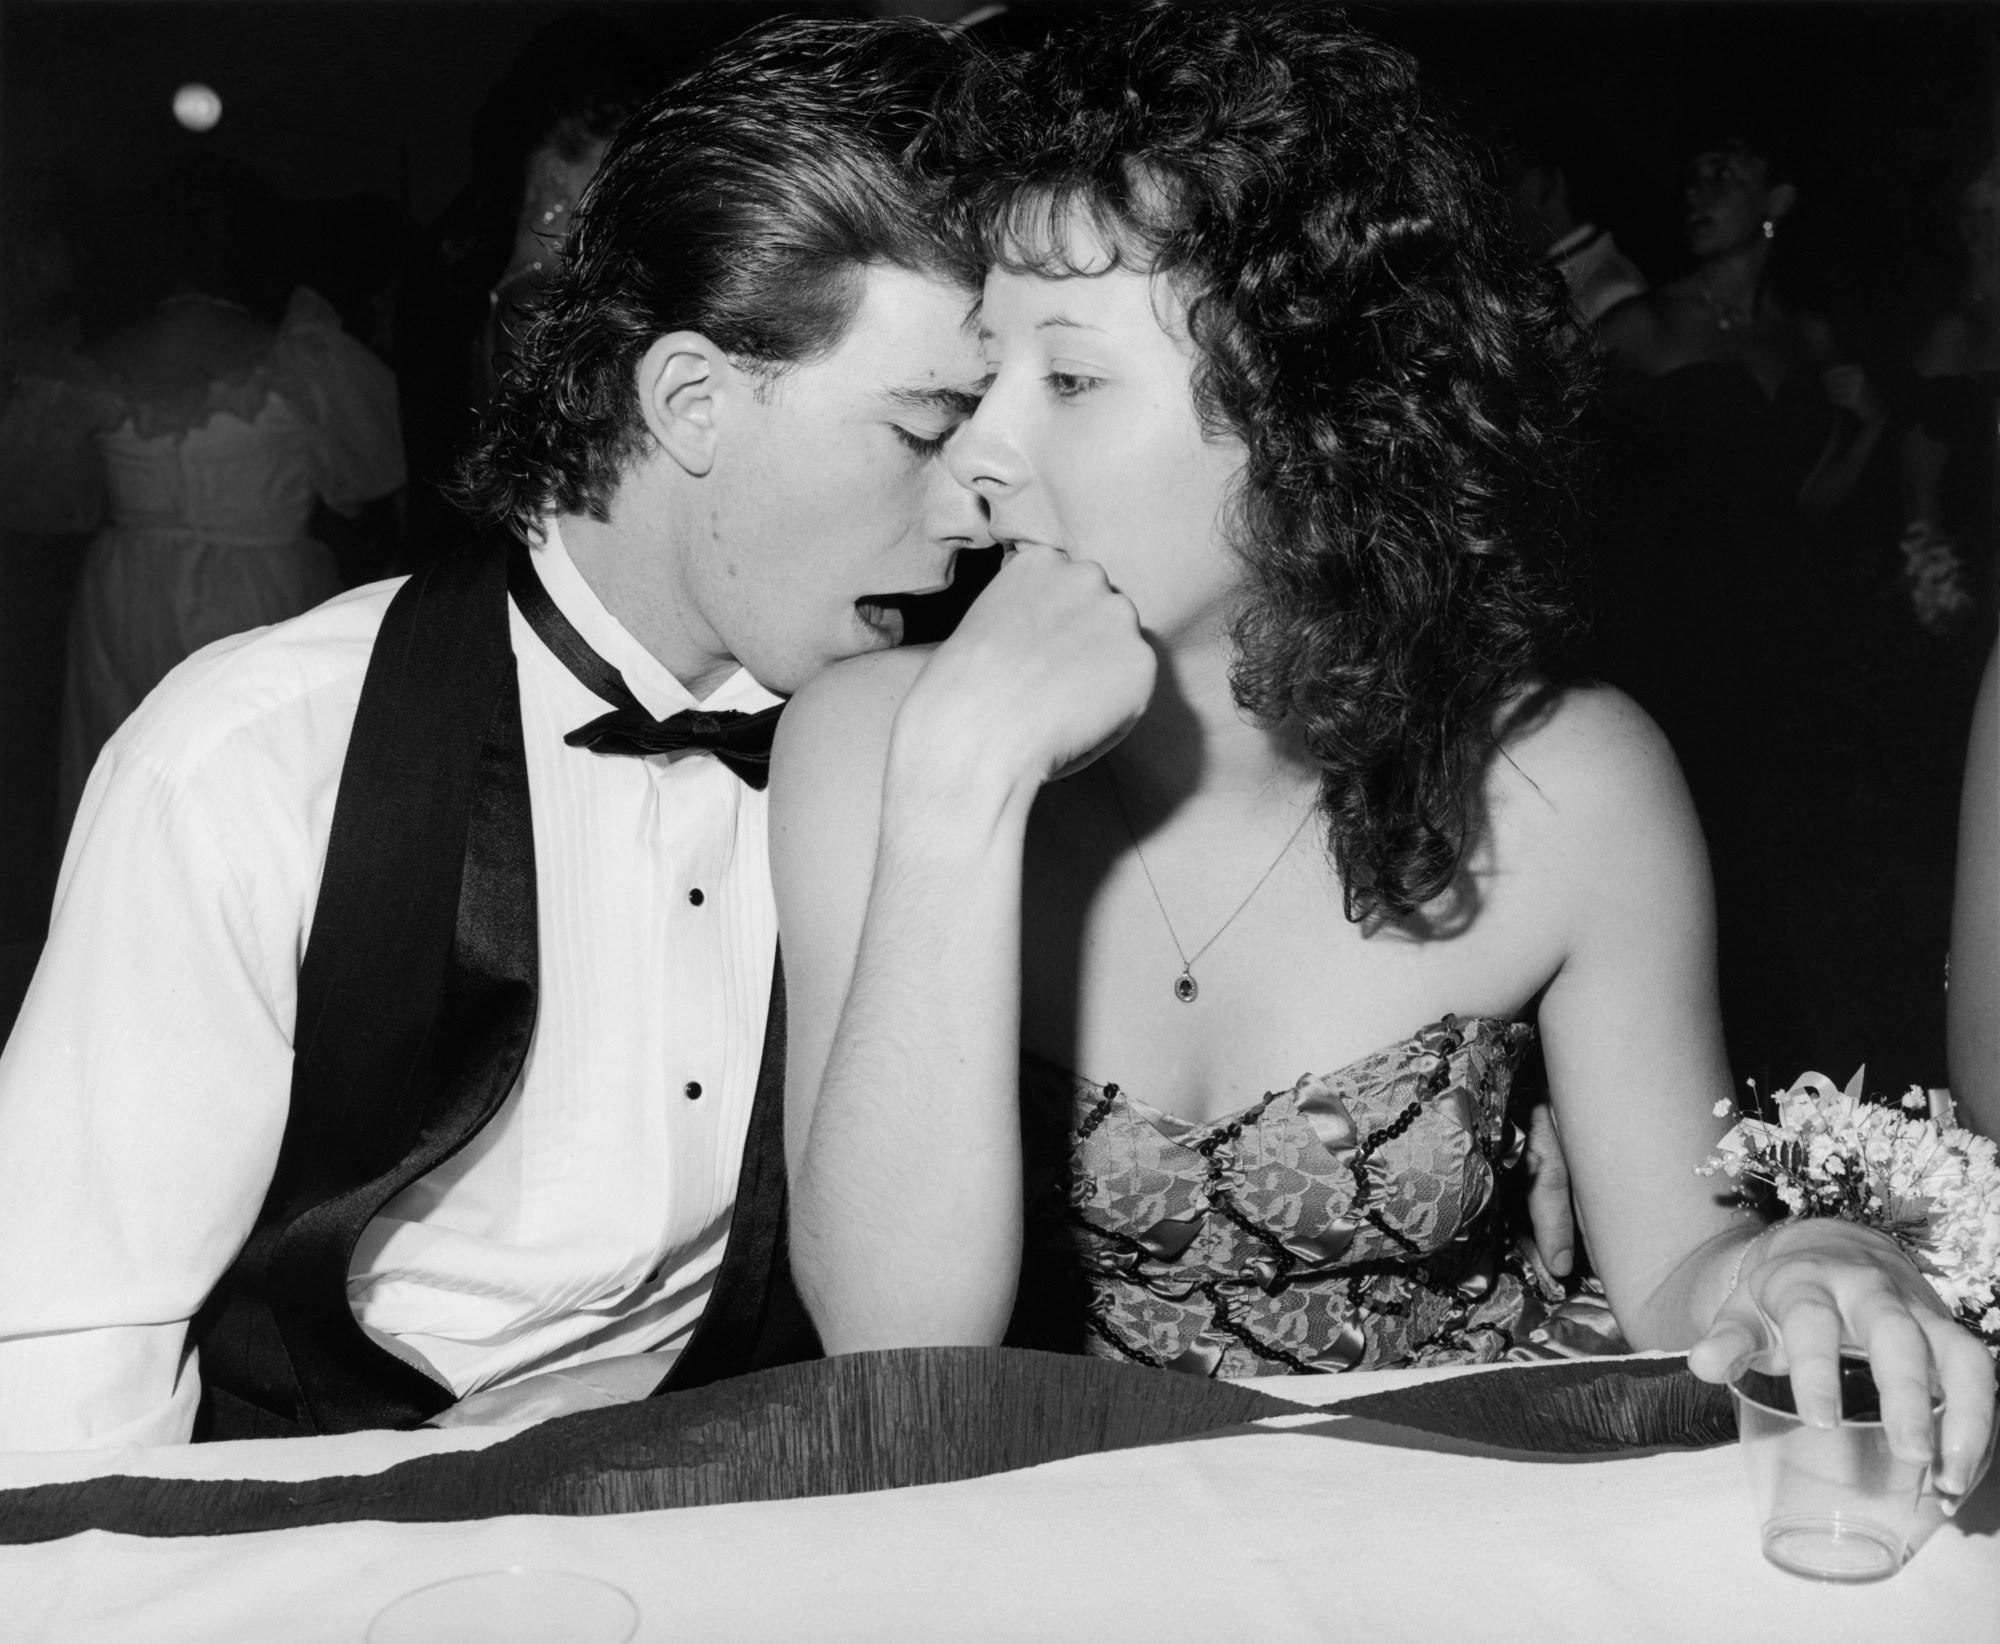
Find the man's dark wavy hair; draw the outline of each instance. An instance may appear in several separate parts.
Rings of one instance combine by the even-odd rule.
[[[649,441],[635,392],[635,370],[655,338],[678,329],[702,333],[740,365],[771,375],[828,353],[845,336],[861,297],[861,269],[873,263],[971,279],[937,229],[937,201],[904,157],[926,120],[940,86],[971,49],[950,31],[911,21],[790,20],[758,28],[726,46],[634,114],[610,146],[564,245],[562,266],[544,290],[460,475],[456,498],[485,525],[525,534],[549,511],[584,513],[604,520],[623,471]]]
[[[1197,407],[1212,436],[1233,434],[1248,451],[1232,532],[1251,584],[1235,628],[1234,694],[1260,720],[1294,723],[1322,771],[1321,800],[1350,918],[1411,915],[1455,885],[1499,714],[1554,673],[1574,634],[1564,566],[1577,383],[1557,344],[1563,317],[1550,288],[1525,270],[1475,152],[1428,107],[1413,61],[1321,6],[1171,4],[1107,13],[1023,57],[975,63],[944,103],[931,161],[954,174],[953,219],[985,263],[1056,276],[1086,273],[1069,258],[1066,229],[1083,222],[1122,260],[1163,274],[1187,306]]]

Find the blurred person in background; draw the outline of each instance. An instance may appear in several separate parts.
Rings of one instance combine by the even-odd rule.
[[[57,826],[65,834],[99,750],[145,695],[182,659],[214,640],[299,614],[340,590],[334,557],[309,531],[316,502],[344,513],[398,488],[404,477],[391,372],[343,331],[331,306],[303,287],[290,293],[276,248],[274,191],[250,168],[198,152],[173,161],[151,193],[132,249],[147,275],[149,309],[22,379],[0,419],[0,490],[7,521],[43,530],[94,530],[69,621]]]
[[[468,539],[470,521],[443,493],[505,366],[522,314],[550,270],[573,211],[618,126],[665,80],[664,64],[649,44],[625,26],[591,13],[561,18],[538,31],[482,105],[472,133],[472,177],[421,240],[404,274],[395,319],[396,349],[410,486],[405,532],[406,557],[425,561]]]
[[[33,960],[54,874],[52,817],[63,664],[62,630],[88,534],[67,528],[70,509],[58,506],[50,518],[38,517],[30,497],[0,510],[0,864],[0,1035],[4,1035]],[[77,278],[85,260],[81,181],[57,165],[20,184],[9,213],[10,231],[0,242],[0,407],[22,378],[55,370],[81,340]]]
[[[1944,635],[1969,624],[1976,609],[1992,610],[1995,568],[1996,442],[2000,442],[2000,172],[2000,159],[1990,149],[1960,169],[1950,190],[1954,237],[1961,261],[1948,298],[1921,330],[1908,360],[1916,380],[1909,425],[1900,445],[1904,529],[1900,541],[1903,575],[1916,619],[1927,631]]]
[[[1792,299],[1780,257],[1803,197],[1787,153],[1770,136],[1743,122],[1691,147],[1682,204],[1692,271],[1608,313],[1599,332],[1613,370],[1593,562],[1608,676],[1634,694],[1666,730],[1689,781],[1708,842],[1717,888],[1724,1016],[1736,1073],[1788,1084],[1813,1044],[1807,1025],[1816,940],[1803,910],[1833,882],[1820,874],[1832,824],[1825,774],[1844,711],[1836,693],[1830,587],[1816,556],[1820,532],[1854,492],[1887,426],[1886,406],[1866,371],[1839,358],[1828,323]]]
[[[1570,292],[1571,306],[1580,325],[1594,326],[1611,308],[1648,290],[1646,276],[1619,248],[1606,222],[1618,179],[1615,140],[1588,108],[1568,102],[1536,105],[1520,112],[1510,124],[1503,140],[1505,182],[1517,229],[1536,261],[1560,271]]]
[[[1699,145],[1689,162],[1684,195],[1684,227],[1694,269],[1608,318],[1604,342],[1626,379],[1677,380],[1662,396],[1712,402],[1727,424],[1713,435],[1718,444],[1757,449],[1768,458],[1759,491],[1782,483],[1790,511],[1813,523],[1829,522],[1852,493],[1887,425],[1887,409],[1864,369],[1838,358],[1831,329],[1822,317],[1787,300],[1779,243],[1802,196],[1783,148],[1767,135],[1723,133]],[[1754,388],[1767,416],[1751,416],[1752,422],[1797,424],[1759,431],[1740,424],[1757,407],[1743,395]]]

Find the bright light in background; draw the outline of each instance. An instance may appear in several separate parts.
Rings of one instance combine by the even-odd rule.
[[[213,89],[203,83],[189,83],[181,86],[174,94],[172,108],[175,120],[190,131],[205,132],[213,129],[222,117],[222,101]]]

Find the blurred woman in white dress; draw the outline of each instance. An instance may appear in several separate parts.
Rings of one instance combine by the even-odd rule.
[[[302,288],[275,314],[271,223],[254,176],[209,159],[172,167],[153,196],[138,247],[152,264],[156,299],[144,313],[72,350],[29,365],[0,417],[0,521],[26,530],[93,531],[71,615],[64,696],[58,825],[65,834],[97,753],[141,699],[183,658],[216,639],[302,613],[340,590],[334,557],[308,530],[316,502],[345,514],[398,488],[404,476],[392,372],[343,330],[332,307]]]

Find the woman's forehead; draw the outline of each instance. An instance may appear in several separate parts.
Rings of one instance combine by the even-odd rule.
[[[1104,263],[1073,272],[997,265],[988,272],[978,327],[982,341],[1001,335],[1041,337],[1058,351],[1066,338],[1144,344],[1163,338],[1176,353],[1185,353],[1189,343],[1186,308],[1171,279],[1142,266]]]
[[[989,329],[995,320],[1010,324],[1021,321],[1043,330],[1102,328],[1119,323],[1142,307],[1151,279],[1147,272],[1108,262],[1082,264],[1016,265],[996,264],[988,271],[982,305],[982,321]]]

